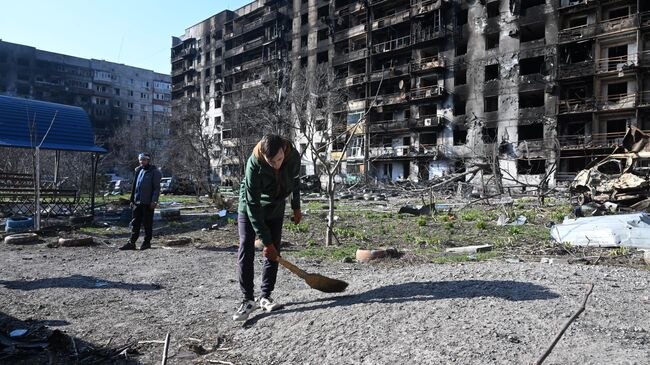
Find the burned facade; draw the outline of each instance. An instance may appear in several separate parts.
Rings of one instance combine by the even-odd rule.
[[[338,0],[330,2],[317,0],[259,1],[232,12],[227,10],[187,30],[183,37],[175,39],[172,51],[174,100],[193,95],[200,97],[224,141],[222,174],[228,174],[239,161],[228,159],[228,141],[236,141],[243,132],[231,127],[220,106],[244,107],[246,100],[241,91],[266,86],[265,80],[276,79],[290,67],[311,67],[325,63],[344,79],[349,101],[333,113],[330,127],[337,123],[352,125],[364,117],[363,127],[354,137],[346,153],[345,174],[368,177],[381,181],[427,180],[476,165],[485,166],[477,178],[498,178],[504,185],[537,184],[547,179],[551,183],[571,179],[586,163],[611,153],[628,125],[650,129],[646,109],[650,87],[646,69],[648,65],[650,4],[639,0],[491,0],[469,1],[433,0]],[[296,145],[305,148],[303,135],[295,134]],[[336,144],[327,151],[332,156],[341,155]],[[304,173],[315,171],[306,158]]]
[[[128,123],[151,133],[149,140],[151,150],[159,149],[164,144],[165,138],[164,132],[171,115],[171,84],[170,76],[152,71],[102,60],[80,58],[41,50],[28,46],[0,41],[0,94],[82,107],[90,117],[94,132],[100,143],[105,143],[117,126]]]

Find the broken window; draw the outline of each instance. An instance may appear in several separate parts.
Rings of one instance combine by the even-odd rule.
[[[324,51],[317,54],[317,62],[318,64],[327,63],[328,61],[328,51]]]
[[[570,19],[568,23],[568,28],[573,28],[587,25],[587,19],[589,19],[585,16],[580,16],[582,17],[578,17]]]
[[[458,13],[457,17],[458,25],[461,26],[468,23],[468,9],[461,9]]]
[[[490,128],[484,127],[482,130],[482,141],[485,143],[494,143],[497,141],[498,129],[497,127]]]
[[[484,112],[491,112],[498,111],[498,96],[489,96],[484,98]]]
[[[499,47],[499,32],[494,32],[496,33],[491,33],[486,35],[486,50],[497,48]]]
[[[492,64],[494,65],[489,65],[485,66],[485,81],[494,80],[499,78],[499,64]]]
[[[461,69],[459,70],[455,70],[454,73],[454,81],[455,85],[465,85],[467,82],[467,70],[465,69]]]
[[[411,144],[411,138],[409,137],[403,137],[402,140],[402,145],[405,146],[410,146]]]
[[[490,18],[499,16],[499,1],[494,1],[492,2],[487,4],[486,7],[487,13],[487,17]]]
[[[619,100],[627,94],[627,82],[620,82],[618,83],[613,83],[607,84],[607,92],[608,100],[616,101]]]
[[[317,17],[320,19],[325,18],[329,15],[329,6],[323,6],[319,8],[318,9]]]
[[[625,119],[612,119],[607,121],[606,125],[607,131],[607,133],[622,133],[626,131],[627,127],[627,120]]]
[[[301,17],[301,25],[306,25],[308,22],[308,14],[302,14]]]
[[[224,129],[222,132],[222,139],[228,139],[233,138],[232,130],[230,129]]]
[[[517,173],[521,175],[537,175],[545,173],[546,159],[517,159]]]
[[[613,159],[612,159],[598,166],[597,169],[600,172],[604,174],[613,175],[617,175],[622,173],[622,165],[621,161]]]
[[[618,57],[619,59],[623,58],[628,55],[628,47],[627,43],[622,45],[614,46],[608,48],[607,50],[608,54],[608,58],[616,58]]]
[[[523,43],[543,39],[545,38],[545,23],[537,23],[535,24],[525,25],[520,28],[520,42]]]
[[[454,129],[453,136],[453,141],[454,145],[462,145],[466,144],[467,138],[467,130],[465,129]]]
[[[420,135],[420,145],[436,145],[437,141],[437,134],[435,133],[423,133],[421,134]]]
[[[467,43],[465,43],[457,45],[456,50],[456,56],[458,56],[465,55],[467,52]]]
[[[307,47],[308,43],[308,39],[307,35],[303,35],[302,37],[301,35],[301,47]]]
[[[608,15],[609,15],[608,19],[615,19],[629,16],[629,7],[623,7],[621,8],[613,9],[609,11]]]
[[[464,115],[466,112],[466,102],[464,99],[458,98],[454,98],[454,105],[453,109],[454,111],[453,113],[455,116],[460,115]]]
[[[544,94],[543,90],[535,90],[537,91],[521,92],[519,94],[519,109],[527,108],[531,108],[540,107],[544,106]]]
[[[521,8],[522,13],[523,12],[527,9],[531,7],[532,7],[545,4],[545,0],[521,0],[520,6]]]
[[[592,59],[592,45],[590,41],[585,43],[575,43],[570,45],[563,48],[561,52],[561,56],[564,63],[569,64],[587,61]]]
[[[317,42],[320,42],[328,39],[327,32],[329,31],[326,29],[322,29],[317,32]]]
[[[520,75],[543,74],[545,74],[545,69],[544,56],[539,56],[537,57],[533,57],[529,58],[521,59],[519,63],[520,67]]]
[[[541,123],[535,123],[537,124],[523,125],[518,125],[518,141],[539,140],[543,139],[544,135],[543,124]]]

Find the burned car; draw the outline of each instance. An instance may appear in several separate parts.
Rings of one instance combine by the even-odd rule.
[[[647,135],[635,128],[630,128],[624,137],[623,144],[625,152],[612,154],[591,166],[579,172],[570,186],[570,192],[576,197],[579,204],[585,204],[593,201],[597,203],[611,202],[625,207],[640,208],[638,204],[647,200],[650,196],[650,154]]]

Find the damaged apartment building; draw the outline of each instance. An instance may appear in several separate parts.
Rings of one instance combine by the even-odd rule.
[[[200,98],[207,120],[206,125],[223,140],[219,174],[228,177],[240,168],[238,159],[230,151],[247,132],[230,125],[223,106],[247,107],[241,91],[266,86],[265,80],[280,78],[288,67],[310,67],[325,63],[343,79],[349,101],[335,112],[329,124],[354,124],[363,117],[363,128],[354,137],[347,151],[343,174],[366,175],[378,181],[425,181],[477,165],[482,166],[482,179],[498,173],[504,185],[535,184],[549,177],[551,184],[572,179],[586,164],[612,153],[629,125],[650,130],[650,104],[650,2],[639,0],[355,0],[322,1],[318,0],[258,0],[234,11],[224,11],[186,30],[184,36],[172,39],[172,97],[177,106],[186,97]],[[308,158],[304,160],[305,174],[315,171]],[[297,147],[305,149],[303,137],[294,135]],[[340,145],[327,151],[334,157]]]

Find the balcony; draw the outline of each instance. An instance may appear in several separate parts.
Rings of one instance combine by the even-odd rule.
[[[259,27],[268,22],[276,19],[278,15],[278,10],[270,10],[265,12],[265,14],[241,26],[237,27],[230,33],[224,34],[223,38],[226,40],[231,39],[251,31]]]
[[[587,60],[585,61],[567,64],[560,63],[558,73],[558,79],[566,79],[582,77],[592,75],[595,73],[595,68],[593,60]]]
[[[379,81],[383,79],[385,80],[390,78],[399,77],[409,73],[409,64],[391,67],[387,69],[375,71],[371,74],[371,81]]]
[[[587,25],[576,27],[563,29],[558,32],[558,43],[564,43],[577,41],[592,38],[596,35],[596,30],[597,28],[595,24]]]
[[[247,51],[261,46],[264,42],[264,36],[260,36],[260,37],[250,40],[243,44],[243,51]]]
[[[581,113],[588,113],[596,111],[595,98],[587,98],[585,99],[574,99],[560,100],[558,104],[558,114]]]
[[[639,26],[643,28],[650,27],[650,11],[642,13],[639,14]]]
[[[409,20],[410,16],[410,10],[406,9],[398,12],[394,14],[377,19],[373,23],[373,30],[380,29],[398,24],[405,21]]]
[[[615,33],[638,28],[639,24],[639,19],[637,14],[634,14],[626,16],[607,20],[602,22],[598,24],[598,35],[606,35],[611,33]]]
[[[445,37],[446,33],[446,28],[439,26],[432,26],[423,29],[412,34],[411,44],[415,44],[432,40]]]
[[[598,1],[596,0],[560,0],[560,3],[558,8],[563,10],[566,9],[574,7],[585,7],[593,5],[596,5]]]
[[[417,118],[415,118],[416,121],[415,128],[423,128],[438,127],[444,124],[445,119],[441,116],[437,115],[421,115]]]
[[[353,111],[360,110],[364,110],[366,105],[366,100],[367,99],[363,98],[361,99],[349,100],[347,103],[347,110]]]
[[[380,159],[386,159],[404,157],[409,157],[415,150],[410,146],[397,146],[393,147],[371,147],[369,153],[369,158]]]
[[[345,63],[352,62],[357,60],[364,59],[367,55],[367,50],[364,48],[357,50],[349,52],[349,53],[337,55],[333,58],[333,65],[339,65]]]
[[[398,93],[384,94],[379,94],[376,99],[376,106],[389,105],[398,104],[406,102],[407,98],[406,93],[402,92],[396,92]]]
[[[443,2],[447,2],[447,0],[411,0],[411,6],[412,16],[420,16],[428,13],[435,10],[440,9]]]
[[[333,35],[333,40],[335,43],[355,36],[363,34],[366,32],[366,24],[358,24],[360,25],[353,26],[349,28],[341,30],[337,32]]]
[[[376,44],[372,48],[372,53],[377,54],[389,52],[394,51],[405,48],[410,46],[411,42],[411,36],[409,35],[384,42]]]
[[[404,119],[400,120],[389,120],[375,121],[370,124],[369,129],[369,133],[382,133],[402,131],[407,131],[416,127],[416,121],[412,119]]]
[[[596,97],[596,107],[600,110],[604,111],[609,110],[629,109],[635,107],[638,95],[635,93],[628,93],[624,94],[607,95]]]
[[[641,91],[638,96],[637,105],[639,107],[650,107],[650,91]]]
[[[624,56],[605,58],[596,60],[595,67],[596,67],[595,71],[600,74],[604,73],[615,72],[621,73],[629,70],[633,70],[638,64],[639,59],[638,54],[630,54]]]
[[[441,69],[445,67],[445,59],[439,56],[434,56],[432,57],[424,58],[420,60],[412,61],[411,64],[411,72],[420,72],[430,70]]]
[[[366,78],[364,73],[360,74],[352,75],[346,77],[344,82],[346,87],[350,87],[352,86],[359,85],[366,82]]]
[[[411,90],[410,94],[411,100],[420,100],[439,97],[443,95],[444,88],[438,85],[431,86],[418,88]]]

